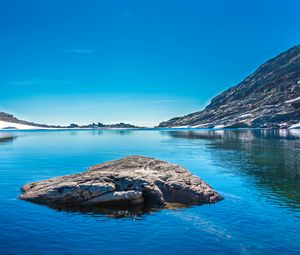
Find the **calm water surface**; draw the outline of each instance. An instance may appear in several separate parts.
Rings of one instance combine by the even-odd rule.
[[[300,248],[300,130],[284,131],[269,130],[218,131],[200,130],[196,131],[184,130],[142,130],[138,131],[70,131],[0,132],[0,254],[162,254],[299,254]],[[19,200],[20,187],[29,182],[83,171],[91,165],[133,154],[149,156],[180,164],[205,180],[224,196],[224,200],[216,204],[199,206],[174,210],[164,210],[123,218],[115,218],[108,215],[89,212],[55,210],[47,207]]]

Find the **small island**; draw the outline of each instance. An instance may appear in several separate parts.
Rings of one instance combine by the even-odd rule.
[[[23,193],[21,199],[40,204],[45,204],[51,206],[96,206],[112,208],[122,206],[133,206],[163,208],[169,204],[188,205],[196,205],[206,203],[214,203],[223,199],[218,193],[202,180],[181,166],[156,159],[142,156],[130,156],[117,160],[111,161],[90,167],[86,172],[54,178],[25,185],[22,189]]]

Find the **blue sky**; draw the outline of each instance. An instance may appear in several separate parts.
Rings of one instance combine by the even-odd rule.
[[[145,126],[155,125],[164,120],[202,109],[209,102],[211,98],[227,88],[235,85],[256,69],[260,64],[293,46],[300,44],[300,1],[252,0],[205,1],[195,0],[180,1],[172,0],[131,1],[121,0],[94,1],[58,0],[8,0],[0,3],[0,110],[12,113],[18,117],[42,123],[60,124],[100,122],[109,123],[122,121]]]

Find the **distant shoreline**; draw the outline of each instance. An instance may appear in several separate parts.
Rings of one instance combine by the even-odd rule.
[[[0,129],[0,132],[16,132],[23,131],[21,132],[28,131],[26,132],[39,131],[111,131],[118,130],[123,131],[121,130],[136,131],[144,131],[148,130],[155,131],[161,131],[165,130],[172,131],[218,131],[237,130],[241,130],[239,131],[248,130],[300,130],[300,128],[299,127],[291,128],[284,128],[286,129],[280,128],[195,128],[189,127],[191,128],[183,127],[184,128],[176,127],[168,127],[164,128],[156,127],[140,127],[138,128],[45,128],[23,129]]]

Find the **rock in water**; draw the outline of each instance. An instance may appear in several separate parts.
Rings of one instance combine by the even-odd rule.
[[[140,156],[130,156],[122,159],[108,162],[90,167],[87,172],[59,177],[28,184],[23,187],[22,199],[41,204],[71,206],[75,205],[86,206],[102,206],[106,207],[133,206],[137,205],[151,207],[162,207],[169,203],[176,203],[186,205],[192,205],[206,203],[213,203],[223,199],[220,195],[201,179],[193,175],[186,169],[178,165],[152,158]]]

